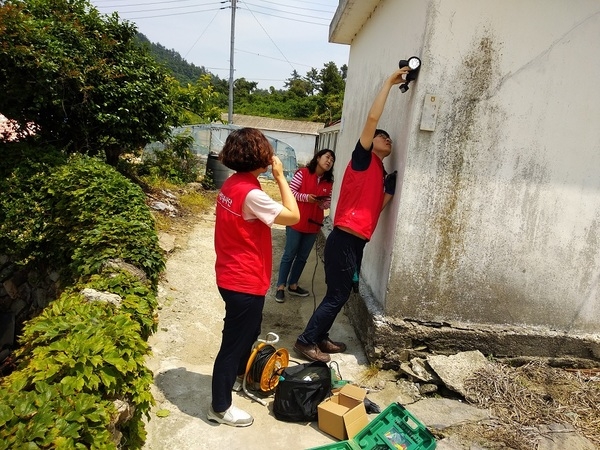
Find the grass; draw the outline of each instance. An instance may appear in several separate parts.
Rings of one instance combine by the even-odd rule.
[[[600,448],[600,384],[597,372],[588,376],[584,371],[568,371],[563,369],[550,367],[539,361],[516,368],[497,363],[489,365],[465,383],[471,397],[475,398],[475,406],[491,410],[496,420],[488,424],[473,424],[462,427],[461,434],[474,440],[481,437],[509,448],[524,450],[536,448],[539,435],[538,427],[553,424],[568,424]]]

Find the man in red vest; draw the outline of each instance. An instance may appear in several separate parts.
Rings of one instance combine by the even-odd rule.
[[[392,152],[392,141],[387,131],[376,128],[392,86],[405,82],[409,67],[404,67],[397,70],[387,78],[376,97],[370,109],[363,129],[344,174],[334,218],[334,228],[327,238],[324,254],[327,291],[325,296],[294,345],[294,350],[309,360],[330,362],[330,353],[344,352],[346,347],[345,343],[332,341],[329,336],[329,331],[342,308],[349,298],[354,282],[358,280],[364,247],[371,237],[375,229],[381,212],[395,194],[396,172],[386,175],[382,160]]]

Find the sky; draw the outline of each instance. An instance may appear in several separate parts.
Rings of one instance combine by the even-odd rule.
[[[328,43],[329,26],[338,5],[338,0],[251,0],[247,1],[237,0],[234,32],[234,79],[243,77],[249,81],[257,82],[260,89],[269,89],[270,85],[280,90],[295,69],[303,77],[311,68],[322,69],[326,63],[332,61],[339,67],[348,63],[349,45]],[[223,79],[229,80],[230,67],[232,0],[91,0],[91,4],[104,14],[110,14],[116,11],[121,19],[135,23],[139,31],[151,41],[178,52],[184,60],[204,68]]]

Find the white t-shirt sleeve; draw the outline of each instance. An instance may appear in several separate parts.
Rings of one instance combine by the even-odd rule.
[[[246,220],[254,220],[258,219],[271,228],[276,217],[280,214],[283,209],[283,205],[270,198],[265,192],[260,189],[252,189],[247,195],[242,211],[242,217]]]

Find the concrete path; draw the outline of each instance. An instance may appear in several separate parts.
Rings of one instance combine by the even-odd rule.
[[[144,448],[148,450],[235,449],[299,450],[334,443],[335,439],[320,431],[316,423],[300,424],[280,422],[273,416],[270,397],[265,407],[241,394],[234,394],[234,404],[252,414],[256,420],[251,427],[237,428],[207,422],[206,415],[211,396],[211,378],[213,362],[219,347],[224,313],[223,303],[215,284],[213,238],[214,216],[207,214],[168,259],[165,277],[159,289],[159,330],[149,339],[154,353],[147,363],[155,375],[154,395],[157,403],[147,424],[148,438]],[[324,294],[323,266],[313,251],[299,284],[315,294],[305,298],[286,296],[286,303],[280,304],[274,301],[274,291],[268,294],[264,311],[262,339],[269,331],[281,336],[276,348],[287,348],[293,361],[304,362],[292,351],[293,343]],[[345,379],[359,380],[368,367],[365,356],[353,330],[344,314],[340,314],[332,331],[332,338],[345,341],[349,347],[345,354],[332,355]],[[274,279],[285,240],[285,227],[275,226],[273,230],[274,248]],[[394,399],[395,391],[382,389],[367,396],[382,408]],[[168,413],[168,417],[157,417],[158,412],[163,415]]]

